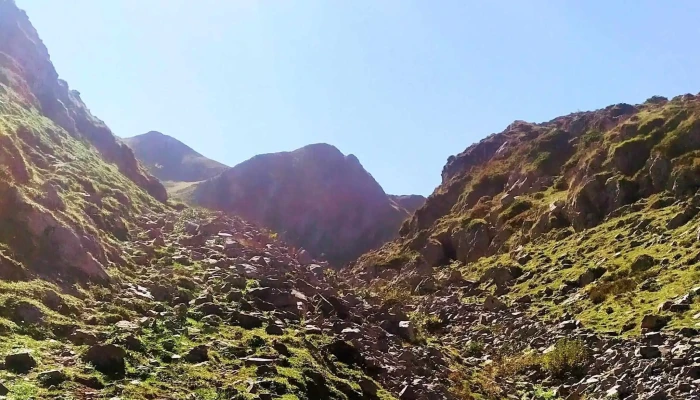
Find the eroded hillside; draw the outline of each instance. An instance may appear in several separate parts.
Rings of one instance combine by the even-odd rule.
[[[466,391],[490,395],[507,392],[502,383],[524,375],[532,377],[547,366],[531,361],[550,350],[537,341],[550,336],[582,340],[586,345],[567,343],[571,369],[553,378],[567,389],[558,393],[577,398],[595,393],[614,398],[693,398],[686,383],[672,383],[664,368],[654,369],[658,379],[643,378],[647,373],[636,372],[636,383],[620,373],[644,360],[663,362],[675,357],[682,368],[673,373],[681,379],[698,379],[683,337],[696,337],[700,306],[696,300],[700,281],[699,204],[700,96],[684,95],[669,100],[656,96],[639,105],[618,104],[598,111],[575,113],[539,124],[516,121],[500,133],[492,135],[448,160],[442,174],[442,183],[401,230],[401,237],[379,250],[363,255],[345,275],[369,285],[371,292],[383,298],[400,298],[404,304],[423,304],[456,326],[438,339],[446,346],[460,340],[454,328],[471,330],[483,357],[483,345],[495,363],[476,376],[462,375]],[[457,304],[483,304],[482,316],[476,319],[483,328],[458,323],[438,304],[455,304],[455,312],[466,307]],[[606,372],[609,357],[591,355],[608,347],[607,341],[630,344],[630,350],[607,350],[618,370]],[[549,325],[549,334],[516,322],[523,314]],[[446,274],[467,278],[451,288],[438,283],[438,276]],[[642,341],[615,339],[620,335],[636,339],[642,333]],[[492,330],[477,340],[479,329]],[[502,340],[512,343],[505,351]]]

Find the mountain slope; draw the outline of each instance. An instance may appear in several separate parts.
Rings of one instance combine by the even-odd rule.
[[[259,155],[226,171],[219,176],[197,185],[189,196],[195,204],[215,209],[229,211],[279,232],[288,242],[304,248],[316,256],[321,256],[338,265],[348,262],[369,249],[374,248],[395,237],[400,225],[410,214],[407,210],[392,201],[378,184],[353,155],[345,156],[334,147],[326,144],[314,144],[289,152]]]
[[[700,96],[684,95],[669,100],[656,96],[639,105],[619,104],[595,111],[574,113],[538,125],[517,120],[500,133],[491,135],[449,159],[442,173],[442,183],[400,231],[400,238],[362,256],[341,274],[345,281],[393,304],[398,303],[437,317],[430,321],[438,327],[433,340],[444,352],[461,354],[464,358],[453,363],[448,385],[459,398],[515,398],[512,382],[543,382],[528,398],[611,398],[676,399],[698,397],[689,381],[700,376],[689,371],[689,352],[698,335],[700,262]]]
[[[697,168],[699,99],[684,95],[669,102],[657,97],[640,106],[620,105],[590,113],[579,113],[539,125],[518,123],[449,160],[441,187],[404,227],[401,238],[368,255],[341,274],[250,223],[224,213],[184,207],[172,208],[153,197],[165,194],[112,136],[63,129],[72,125],[44,107],[56,103],[48,97],[39,102],[22,61],[44,53],[36,37],[17,39],[34,31],[12,1],[0,0],[0,48],[13,50],[14,57],[0,52],[0,397],[12,399],[270,399],[301,400],[646,399],[700,399],[700,350],[696,325],[699,271]],[[302,205],[300,210],[284,207],[285,216],[340,216],[350,204],[362,218],[380,205],[380,211],[415,206],[417,199],[387,196],[354,159],[327,145],[314,145],[294,152],[256,157],[240,167],[257,197],[248,200],[257,206]],[[289,183],[325,206],[314,208],[288,190],[269,196]],[[81,121],[79,103],[67,104],[67,116]],[[313,229],[333,227],[322,219],[311,219]],[[228,186],[212,186],[227,195]]]
[[[394,399],[401,381],[372,372],[356,347],[323,331],[321,327],[349,318],[347,300],[361,305],[361,300],[341,294],[325,278],[323,265],[300,266],[292,249],[272,239],[270,234],[238,219],[189,209],[175,211],[165,203],[165,189],[141,168],[128,148],[120,144],[103,124],[90,115],[76,93],[68,91],[66,82],[58,81],[46,51],[24,13],[10,0],[0,0],[0,365],[0,397],[19,400],[60,398],[191,399],[236,399],[281,397],[292,399]],[[361,339],[364,346],[383,331],[376,325],[366,325],[367,332],[346,339]],[[385,344],[395,352],[404,344],[394,337]],[[364,354],[383,357],[378,351],[369,349]],[[386,363],[396,369],[396,360],[387,359]]]
[[[129,138],[122,139],[132,150],[141,163],[148,168],[149,172],[162,181],[189,182],[202,181],[213,177],[224,171],[228,167],[220,163],[205,157],[176,139],[158,132],[152,131],[147,133]]]
[[[700,180],[700,98],[688,94],[669,101],[657,96],[638,106],[620,104],[592,112],[570,114],[539,125],[516,121],[500,134],[494,134],[449,159],[443,171],[442,182],[420,210],[401,227],[401,238],[361,258],[353,270],[367,279],[400,277],[404,282],[417,282],[432,267],[451,264],[498,294],[513,300],[527,297],[541,313],[557,316],[565,311],[602,330],[639,331],[642,316],[659,311],[672,319],[669,325],[681,327],[691,324],[689,317],[700,310],[696,304],[668,308],[670,303],[680,301],[696,285],[698,212]],[[679,313],[668,313],[669,309],[685,310]]]
[[[113,265],[123,265],[124,261],[117,248],[118,242],[129,238],[130,215],[149,209],[155,210],[163,208],[155,199],[165,201],[167,196],[162,185],[141,168],[129,148],[119,143],[106,126],[89,113],[76,91],[70,91],[64,81],[60,80],[50,61],[48,53],[25,14],[17,8],[12,1],[4,0],[0,2],[0,188],[2,203],[0,214],[0,241],[7,261],[1,269],[7,271],[6,278],[23,279],[36,273],[68,280],[79,278],[107,280],[106,267]]]
[[[13,89],[14,100],[28,107],[34,107],[55,124],[76,138],[86,140],[97,149],[105,160],[116,165],[121,172],[160,201],[165,201],[167,197],[164,189],[160,183],[141,169],[129,148],[121,144],[104,124],[92,115],[81,100],[78,92],[69,90],[67,83],[59,78],[49,58],[48,52],[24,12],[16,8],[12,1],[4,0],[0,5],[0,35],[3,39],[0,43],[0,54],[2,66],[2,83]]]

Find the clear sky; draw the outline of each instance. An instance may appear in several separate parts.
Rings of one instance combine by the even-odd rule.
[[[430,193],[440,181],[440,173],[447,157],[518,119],[540,122],[574,111],[594,109],[621,102],[638,103],[655,94],[669,96],[700,91],[700,54],[696,48],[700,35],[700,2],[695,0],[539,1],[309,0],[291,1],[177,0],[15,0],[26,11],[48,48],[60,76],[79,92],[94,114],[104,120],[118,136],[129,137],[154,129],[177,138],[209,157],[233,166],[257,154],[295,149],[309,143],[326,142],[357,156],[389,194]]]

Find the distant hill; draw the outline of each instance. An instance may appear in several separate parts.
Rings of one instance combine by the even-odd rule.
[[[389,195],[389,198],[393,201],[399,206],[407,210],[411,214],[424,205],[426,200],[425,196],[417,195]]]
[[[229,167],[223,164],[205,157],[180,141],[172,137],[156,131],[151,131],[145,134],[123,139],[123,140],[134,152],[136,156],[147,169],[155,176],[162,181],[193,182],[206,180],[219,174]]]
[[[411,215],[422,196],[389,196],[363,167],[354,155],[344,155],[336,148],[327,144],[313,144],[291,152],[258,155],[228,170],[216,177],[192,187],[188,196],[191,201],[202,206],[231,212],[279,232],[289,242],[304,248],[316,256],[322,256],[338,266],[396,237],[401,223]]]

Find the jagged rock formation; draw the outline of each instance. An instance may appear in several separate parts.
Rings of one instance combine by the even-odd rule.
[[[229,167],[205,157],[183,143],[172,137],[156,131],[152,131],[141,135],[122,139],[133,151],[137,158],[154,176],[163,181],[188,182],[202,181],[214,177]]]
[[[393,201],[353,155],[346,156],[333,146],[325,144],[316,144],[301,148],[296,151],[259,155],[228,170],[216,177],[197,185],[189,196],[194,203],[214,209],[229,211],[280,233],[288,242],[304,248],[316,256],[320,256],[339,266],[395,237],[401,223],[410,216],[410,212],[398,203]],[[415,198],[408,202],[410,206],[415,206]]]

